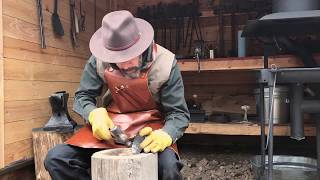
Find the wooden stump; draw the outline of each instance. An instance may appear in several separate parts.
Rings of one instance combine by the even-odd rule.
[[[36,128],[32,130],[33,142],[34,159],[35,165],[35,171],[36,179],[39,180],[50,180],[51,178],[49,174],[46,170],[44,166],[44,160],[46,156],[48,151],[56,145],[65,142],[67,138],[68,138],[74,133],[60,133],[53,131],[43,131],[42,128]]]
[[[93,154],[91,158],[91,166],[92,180],[158,180],[158,161],[157,154],[148,153],[132,154],[131,149],[129,148],[120,148],[118,149],[113,149],[100,151]]]

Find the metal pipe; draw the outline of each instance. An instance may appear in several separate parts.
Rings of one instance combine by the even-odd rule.
[[[273,110],[271,109],[273,106],[272,100],[273,94],[273,86],[269,86],[269,110],[270,114],[269,121],[269,134],[268,151],[268,180],[272,180],[273,178]],[[273,82],[272,80],[271,82]]]
[[[265,112],[264,101],[264,84],[260,83],[259,85],[260,89],[260,95],[258,103],[259,115],[260,121],[261,139],[261,166],[260,177],[262,177],[264,176],[265,168],[265,115],[264,117]]]
[[[268,67],[268,63],[269,65],[268,59],[271,47],[270,48],[270,44],[264,44],[264,69],[267,69]]]
[[[305,138],[304,133],[303,115],[301,105],[303,101],[303,88],[301,84],[299,83],[297,83],[292,85],[292,96],[290,106],[291,127],[291,137],[292,139],[301,140]]]
[[[319,179],[320,177],[320,120],[318,119],[316,119],[316,140],[317,156],[317,175]],[[320,117],[320,116],[318,113],[316,117]]]
[[[282,69],[274,70],[278,72],[278,75],[277,82],[282,83],[306,83],[304,82],[313,83],[319,83],[320,81],[320,68],[284,68]]]
[[[320,113],[320,100],[304,100],[301,105],[301,108],[303,112],[308,113]]]

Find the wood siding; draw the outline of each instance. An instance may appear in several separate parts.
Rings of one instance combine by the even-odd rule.
[[[3,26],[2,13],[0,13],[0,168],[4,167],[4,126],[4,80],[3,63]],[[2,0],[0,0],[0,12],[2,12],[3,11]]]
[[[53,0],[43,0],[42,9],[44,18],[46,49],[41,49],[36,1],[34,0],[2,0],[3,7],[0,24],[3,20],[3,36],[0,28],[0,40],[2,46],[2,38],[4,43],[3,54],[1,49],[1,54],[0,71],[1,75],[0,84],[1,91],[0,98],[1,102],[0,107],[0,144],[0,168],[21,160],[29,158],[33,156],[31,133],[32,128],[41,127],[46,123],[51,115],[51,109],[48,100],[48,96],[57,91],[66,90],[70,95],[68,106],[70,114],[79,124],[83,120],[71,110],[75,91],[79,85],[80,77],[84,66],[90,54],[88,45],[91,37],[95,30],[94,19],[94,0],[84,1],[85,5],[86,19],[86,32],[81,32],[78,39],[80,48],[73,48],[70,36],[70,25],[69,0],[59,0],[58,12],[64,29],[65,34],[61,39],[54,36],[51,20],[51,16],[53,12]],[[97,0],[97,11],[96,15],[97,28],[100,27],[102,17],[106,14],[108,10],[115,8],[114,2],[102,1]],[[79,16],[79,5],[80,1],[77,1],[76,8]]]

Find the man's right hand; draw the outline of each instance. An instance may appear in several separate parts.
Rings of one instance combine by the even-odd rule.
[[[107,141],[111,139],[112,137],[109,131],[111,129],[115,126],[114,125],[111,119],[108,114],[107,110],[104,108],[97,108],[93,110],[92,110],[89,115],[89,121],[92,127],[92,132],[94,137],[100,140],[105,140]]]

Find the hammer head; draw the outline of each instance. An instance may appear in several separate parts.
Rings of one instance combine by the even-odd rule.
[[[113,138],[116,143],[124,145],[131,148],[133,154],[137,154],[141,152],[142,150],[142,148],[140,148],[140,143],[146,138],[144,137],[143,137],[138,134],[137,134],[133,140],[134,141],[130,141],[127,135],[121,130],[119,126],[113,126],[115,127],[111,129],[110,132],[113,137]]]
[[[127,135],[121,130],[119,126],[113,126],[115,127],[111,129],[110,132],[113,137],[113,138],[116,143],[124,145],[128,147],[131,147],[132,143],[129,139]]]

